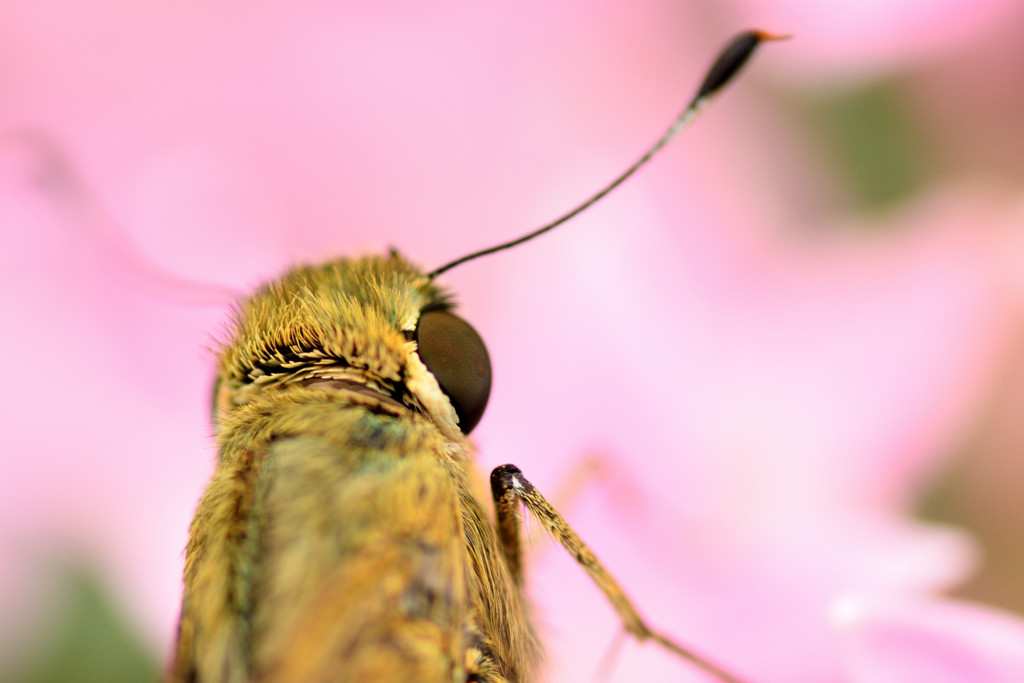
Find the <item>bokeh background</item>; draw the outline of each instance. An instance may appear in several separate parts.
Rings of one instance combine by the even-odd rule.
[[[474,435],[484,469],[512,461],[546,492],[582,481],[561,508],[655,624],[753,681],[1019,680],[1024,673],[1022,510],[1024,382],[1024,133],[1024,4],[1011,1],[614,0],[547,2],[146,2],[40,0],[0,4],[0,349],[4,360],[0,444],[0,678],[6,681],[130,681],[156,678],[172,643],[187,525],[215,457],[208,421],[212,352],[232,292],[244,292],[293,263],[395,247],[427,267],[519,234],[564,212],[623,169],[667,126],[727,37],[748,26],[794,34],[793,41],[766,46],[740,80],[649,168],[588,214],[532,245],[455,270],[446,279],[491,350],[496,376],[491,406]],[[531,592],[548,651],[548,681],[705,680],[657,648],[627,643],[611,665],[602,660],[619,630],[612,612],[564,553],[542,538],[531,547]]]

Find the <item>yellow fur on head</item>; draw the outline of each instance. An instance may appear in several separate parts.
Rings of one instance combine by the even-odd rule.
[[[256,291],[236,309],[230,337],[222,343],[217,405],[223,411],[247,403],[266,388],[321,378],[353,381],[385,394],[396,393],[408,406],[429,416],[448,438],[459,438],[458,419],[449,401],[416,354],[412,337],[422,309],[450,306],[450,296],[397,253],[385,257],[371,256],[358,259],[339,259],[320,266],[299,266]]]

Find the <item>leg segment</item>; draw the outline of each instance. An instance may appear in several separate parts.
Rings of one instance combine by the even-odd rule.
[[[514,465],[502,465],[491,473],[491,485],[494,498],[499,536],[509,566],[518,584],[522,584],[522,570],[518,507],[520,501],[551,535],[571,554],[604,594],[618,615],[626,631],[641,641],[651,640],[673,652],[713,676],[728,683],[741,683],[739,679],[697,654],[649,627],[640,616],[622,588],[560,514],[537,490]]]

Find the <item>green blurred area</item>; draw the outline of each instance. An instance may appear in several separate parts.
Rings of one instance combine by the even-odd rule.
[[[33,622],[30,614],[26,628],[0,664],[0,679],[6,683],[106,683],[156,681],[160,675],[160,667],[154,654],[136,634],[136,630],[120,611],[96,572],[81,564],[70,564],[54,572],[55,584],[45,592],[58,597],[57,603],[44,610],[51,613]]]
[[[851,90],[816,92],[793,106],[803,131],[822,157],[832,165],[842,186],[855,198],[855,209],[883,209],[895,206],[913,195],[933,179],[935,166],[930,143],[907,100],[907,89],[903,83],[893,79],[873,82]]]

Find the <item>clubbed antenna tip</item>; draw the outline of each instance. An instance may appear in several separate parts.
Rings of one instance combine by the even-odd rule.
[[[514,247],[552,230],[589,208],[625,181],[657,154],[671,139],[688,126],[709,101],[737,74],[762,42],[789,39],[788,35],[776,35],[758,30],[750,30],[739,34],[723,49],[707,73],[696,94],[665,132],[646,152],[625,171],[588,199],[554,221],[520,237],[501,244],[465,255],[433,270],[427,276],[432,279],[461,264],[493,253]]]

